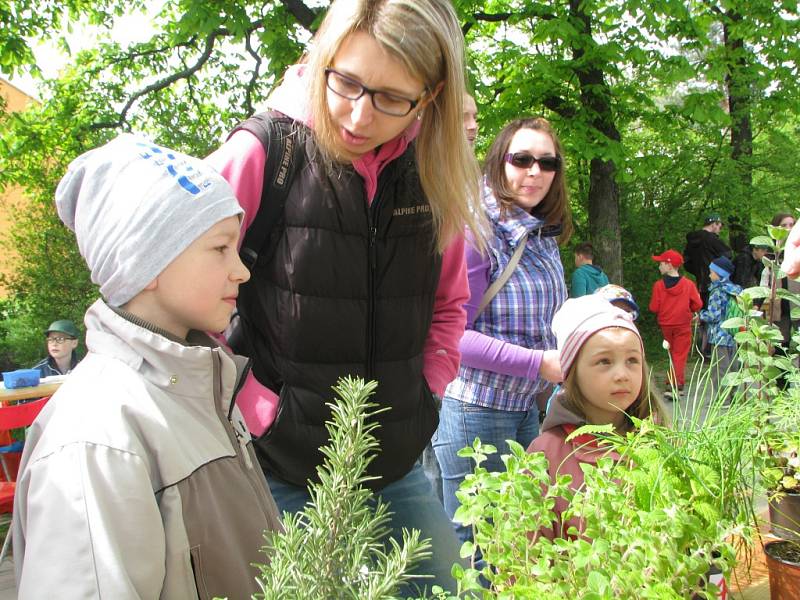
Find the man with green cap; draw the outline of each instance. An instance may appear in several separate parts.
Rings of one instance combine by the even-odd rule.
[[[699,230],[690,232],[686,234],[687,243],[683,253],[684,261],[684,268],[695,278],[704,306],[707,306],[710,282],[709,273],[709,266],[713,260],[722,256],[731,259],[732,255],[731,249],[720,239],[719,235],[723,225],[720,215],[716,213],[711,213],[705,217],[703,227]]]
[[[57,320],[52,323],[45,332],[48,353],[48,357],[36,364],[33,368],[39,370],[42,377],[67,374],[72,371],[79,362],[76,351],[78,344],[79,331],[73,322],[69,320]]]

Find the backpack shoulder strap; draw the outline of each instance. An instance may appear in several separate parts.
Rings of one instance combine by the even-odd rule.
[[[266,156],[261,197],[258,211],[245,234],[240,251],[240,257],[250,271],[254,267],[270,233],[283,215],[288,192],[302,158],[302,150],[298,130],[293,120],[279,113],[270,111],[256,115],[239,124],[230,132],[229,137],[239,130],[246,130],[255,136],[263,146]]]

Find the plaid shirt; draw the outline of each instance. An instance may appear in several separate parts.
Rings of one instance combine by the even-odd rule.
[[[548,350],[556,348],[556,339],[551,329],[553,315],[566,299],[567,293],[562,265],[556,237],[543,235],[546,228],[544,221],[515,206],[501,222],[497,203],[489,189],[485,187],[483,200],[485,209],[491,223],[493,236],[489,240],[489,283],[498,278],[508,263],[523,235],[528,232],[526,247],[514,272],[485,309],[468,328],[480,333],[526,349]],[[446,395],[450,398],[492,409],[511,411],[525,411],[531,408],[537,395],[551,388],[552,384],[542,379],[530,379],[467,366],[462,363],[457,377],[447,388]]]

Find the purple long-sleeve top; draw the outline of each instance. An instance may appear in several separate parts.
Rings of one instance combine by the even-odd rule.
[[[470,297],[465,306],[467,314],[467,328],[459,346],[462,357],[458,375],[448,386],[445,395],[449,398],[497,410],[528,411],[537,396],[552,385],[538,376],[544,351],[556,348],[556,340],[551,328],[552,316],[566,298],[566,289],[557,241],[543,220],[514,206],[504,218],[500,218],[500,211],[490,189],[485,186],[483,200],[486,213],[492,227],[487,244],[489,254],[483,255],[469,243],[465,251]],[[510,261],[516,249],[522,242],[525,246],[513,273],[481,314],[476,314],[482,298],[490,282],[497,280]]]
[[[467,328],[460,342],[461,363],[466,366],[493,371],[504,374],[532,379],[537,378],[544,350],[535,350],[495,338],[472,329],[480,303],[489,285],[491,263],[488,254],[483,254],[470,242],[465,250],[470,297],[464,307],[467,314]]]

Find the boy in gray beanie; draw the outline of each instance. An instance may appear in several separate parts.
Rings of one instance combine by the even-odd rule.
[[[104,299],[97,300],[85,314],[87,355],[49,402],[28,433],[16,488],[13,534],[16,576],[20,599],[49,597],[167,598],[248,597],[259,590],[255,580],[263,531],[280,529],[277,511],[250,445],[249,435],[233,399],[246,362],[225,352],[204,331],[219,332],[227,326],[241,284],[250,277],[237,255],[241,208],[226,181],[203,162],[126,133],[74,160],[55,192],[59,217],[75,232],[78,246]]]

